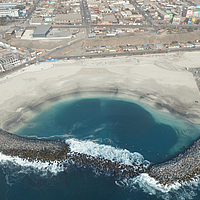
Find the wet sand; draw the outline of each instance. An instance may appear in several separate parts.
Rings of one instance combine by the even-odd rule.
[[[111,58],[72,60],[66,60],[57,62],[45,63],[30,66],[0,79],[0,93],[2,94],[0,100],[0,127],[5,130],[9,131],[13,124],[20,122],[27,122],[28,115],[24,115],[36,106],[49,100],[59,98],[63,96],[69,96],[69,94],[75,94],[80,97],[86,93],[90,93],[103,92],[108,94],[112,97],[122,97],[149,105],[153,108],[162,110],[164,112],[170,112],[178,116],[182,116],[194,123],[200,123],[200,111],[199,107],[200,97],[198,88],[195,79],[190,71],[185,68],[189,66],[197,66],[200,62],[199,56],[195,53],[186,53],[184,54],[172,54],[147,56]],[[197,59],[192,59],[197,56]]]
[[[14,124],[28,122],[26,114],[36,106],[51,99],[56,98],[74,93],[80,97],[85,92],[89,93],[104,92],[114,97],[117,95],[144,103],[148,104],[153,108],[159,109],[163,112],[170,112],[174,115],[183,117],[193,123],[199,124],[200,120],[200,112],[199,105],[200,99],[199,90],[193,73],[187,70],[188,66],[195,67],[200,63],[200,59],[197,53],[177,53],[173,54],[159,55],[102,59],[69,61],[64,61],[34,65],[12,74],[6,77],[0,78],[0,91],[1,95],[0,102],[0,120],[1,128],[5,130],[10,130]],[[0,151],[8,155],[16,155],[23,158],[46,160],[65,159],[69,151],[69,146],[61,142],[31,140],[8,134],[9,138],[4,138],[5,132],[1,131],[2,136],[0,142]],[[150,175],[164,184],[169,184],[176,181],[186,180],[190,179],[200,172],[198,171],[200,156],[198,147],[199,141],[198,141],[183,154],[179,155],[170,161],[157,165],[151,166],[147,171]],[[77,163],[81,162],[89,163],[95,158],[81,160],[80,157],[86,157],[81,154],[76,159]],[[77,155],[71,158],[72,161]],[[111,165],[112,167],[119,164]],[[46,153],[49,156],[45,157]]]

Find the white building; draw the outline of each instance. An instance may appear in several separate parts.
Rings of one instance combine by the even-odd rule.
[[[7,17],[5,16],[14,17],[19,17],[19,9],[0,9],[0,17]]]

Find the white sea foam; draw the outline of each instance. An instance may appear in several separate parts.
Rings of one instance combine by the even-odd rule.
[[[191,181],[188,183],[181,183],[177,182],[170,185],[163,185],[159,183],[155,179],[151,177],[146,173],[141,173],[140,175],[134,178],[129,179],[125,179],[121,181],[115,181],[116,185],[120,187],[125,187],[130,188],[130,191],[139,189],[148,194],[154,196],[159,199],[160,198],[166,200],[183,200],[192,199],[197,195],[196,191],[199,190],[200,181],[198,180]]]
[[[0,154],[0,164],[2,164],[3,165],[9,163],[7,162],[12,162],[12,164],[22,166],[20,167],[24,167],[21,169],[24,173],[28,168],[28,170],[33,169],[33,170],[39,172],[37,171],[43,172],[43,175],[46,175],[47,172],[50,172],[55,175],[59,172],[64,171],[64,169],[63,165],[60,166],[58,162],[58,161],[51,162],[51,164],[48,163],[50,162],[33,161],[29,161],[25,159],[22,159],[16,156],[12,157],[13,156],[8,156],[1,153]]]
[[[120,187],[125,187],[130,189],[130,191],[141,190],[146,193],[150,195],[155,196],[155,198],[160,198],[166,200],[180,200],[193,199],[196,195],[196,191],[199,189],[200,181],[193,181],[189,183],[185,184],[175,183],[168,186],[160,184],[155,179],[151,177],[146,173],[143,173],[138,176],[134,178],[129,179],[125,179],[121,181],[115,181],[116,185]],[[67,139],[65,142],[69,144],[72,151],[86,154],[97,157],[103,157],[110,160],[115,160],[122,163],[130,165],[134,163],[149,166],[150,163],[144,159],[142,155],[138,153],[132,153],[125,149],[118,149],[114,147],[107,145],[98,144],[91,141],[79,141],[75,139]],[[16,157],[7,156],[1,153],[0,154],[0,163],[3,167],[6,172],[10,166],[11,173],[9,172],[5,173],[7,182],[9,185],[13,184],[18,177],[18,174],[26,174],[32,172],[40,173],[40,175],[45,176],[49,176],[49,171],[51,175],[55,175],[58,173],[67,169],[67,168],[62,165],[60,167],[57,161],[53,162],[50,166],[48,162],[33,161],[33,162]]]
[[[177,182],[177,183],[172,184],[168,186],[160,184],[155,179],[151,177],[146,173],[143,173],[138,176],[134,178],[128,180],[124,180],[127,186],[131,186],[133,187],[137,185],[141,188],[142,188],[144,192],[151,194],[155,194],[159,191],[163,193],[167,193],[172,190],[178,190],[181,186],[181,184]]]
[[[141,190],[146,193],[153,196],[158,197],[165,200],[172,200],[176,199],[177,200],[182,199],[180,200],[193,199],[196,195],[196,191],[199,186],[200,181],[193,181],[189,183],[181,183],[177,182],[173,184],[167,185],[163,185],[159,183],[155,179],[151,177],[146,173],[143,173],[138,176],[134,178],[129,179],[125,179],[121,181],[114,181],[120,187],[127,187],[131,190]],[[122,163],[131,165],[132,163],[143,164],[148,164],[145,166],[149,166],[149,162],[145,160],[141,154],[137,153],[132,153],[125,149],[118,149],[108,145],[103,145],[95,143],[91,141],[80,141],[73,139],[69,139],[65,141],[70,145],[71,150],[75,152],[83,153],[97,157],[103,157],[111,160],[113,159]]]
[[[98,144],[88,140],[86,141],[81,141],[74,139],[68,139],[64,141],[68,144],[69,144],[72,151],[86,154],[97,157],[102,157],[106,159],[118,161],[128,165],[137,164],[137,165],[142,164],[147,167],[148,165],[149,167],[150,162],[146,160],[144,160],[144,157],[140,154],[136,152],[132,153],[129,151],[125,149],[118,149],[109,145]]]

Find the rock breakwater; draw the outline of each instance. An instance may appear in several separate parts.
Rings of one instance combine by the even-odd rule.
[[[133,178],[140,174],[141,173],[146,171],[146,167],[143,166],[143,164],[139,164],[137,165],[133,163],[132,165],[127,165],[113,160],[109,160],[104,158],[91,156],[91,155],[84,154],[82,153],[74,152],[68,155],[67,154],[68,162],[69,162],[78,166],[84,167],[88,167],[94,169],[96,173],[103,174],[105,174],[117,177],[120,180],[126,178],[126,179]]]
[[[77,166],[86,167],[92,168],[98,173],[111,175],[116,176],[121,179],[122,178],[132,178],[138,175],[146,170],[142,165],[137,165],[133,163],[133,165],[126,165],[116,161],[110,160],[104,158],[91,156],[83,153],[76,152],[72,152],[68,144],[60,141],[44,140],[34,139],[30,139],[18,136],[7,132],[0,129],[0,152],[6,155],[11,156],[17,156],[21,158],[26,159],[30,161],[38,160],[38,161],[53,163],[50,161],[58,161],[59,165],[65,165],[65,163],[73,164]]]
[[[153,164],[144,167],[143,164],[135,165],[137,164],[128,165],[112,160],[104,159],[106,158],[96,157],[82,153],[76,152],[72,152],[68,144],[60,141],[44,140],[30,139],[21,137],[7,132],[0,129],[0,152],[6,155],[13,156],[17,156],[21,158],[26,159],[30,161],[37,160],[44,162],[49,162],[57,160],[61,165],[66,163],[73,164],[77,166],[85,167],[89,167],[93,169],[98,173],[103,174],[108,174],[114,176],[116,176],[120,179],[127,178],[133,178],[141,173],[148,173],[152,177],[159,181],[162,185],[169,185],[176,182],[187,182],[197,177],[200,173],[200,139],[196,141],[193,145],[184,152],[172,159],[163,163],[157,164]]]
[[[63,142],[47,140],[42,140],[30,139],[22,137],[12,134],[0,129],[0,152],[1,152],[6,155],[13,156],[17,156],[21,158],[29,160],[29,161],[38,160],[45,162],[47,161],[62,160],[66,159],[66,155],[70,150],[69,145]]]
[[[200,173],[200,139],[199,139],[189,148],[183,153],[180,154],[174,158],[170,160],[163,163],[157,164],[150,166],[147,172],[149,175],[157,180],[162,184],[167,185],[169,185],[178,181],[179,182],[187,182],[191,180],[194,180]]]

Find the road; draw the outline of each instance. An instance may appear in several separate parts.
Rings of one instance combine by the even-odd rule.
[[[200,47],[196,48],[183,48],[175,49],[151,50],[134,51],[130,52],[124,52],[106,53],[94,53],[92,54],[76,55],[56,57],[52,57],[50,58],[55,60],[58,59],[79,59],[83,57],[84,56],[86,58],[95,58],[108,57],[125,56],[141,55],[154,54],[168,53],[181,52],[199,51],[200,51]],[[38,61],[40,62],[45,61],[45,59],[41,57]]]
[[[89,22],[90,22],[90,18],[91,19],[87,4],[87,0],[82,0],[80,5],[82,16],[82,22],[85,29],[86,27],[86,29],[87,38],[90,32],[90,29],[88,21]],[[79,28],[81,27],[79,26],[78,26]]]
[[[138,9],[139,13],[143,15],[147,22],[148,22],[149,26],[154,27],[154,25],[152,21],[151,19],[150,21],[150,16],[148,16],[147,12],[143,11],[140,7],[140,5],[139,7],[135,0],[130,0],[130,2],[136,9],[137,11]]]
[[[52,59],[47,61],[52,61],[67,59],[76,59],[95,58],[100,58],[107,57],[107,58],[111,57],[130,56],[138,55],[157,54],[166,53],[185,52],[196,51],[200,51],[200,47],[196,48],[190,48],[192,49],[184,48],[175,49],[157,50],[151,50],[141,51],[125,52],[106,53],[100,53],[79,55],[75,55],[58,57],[52,57],[50,58]],[[38,56],[36,59],[29,61],[9,71],[7,71],[2,74],[0,74],[0,76],[5,76],[12,73],[12,72],[17,71],[24,68],[26,65],[35,64],[38,60],[38,62],[42,62],[46,61],[48,60],[44,58],[44,56]],[[64,48],[63,46],[62,48]]]

